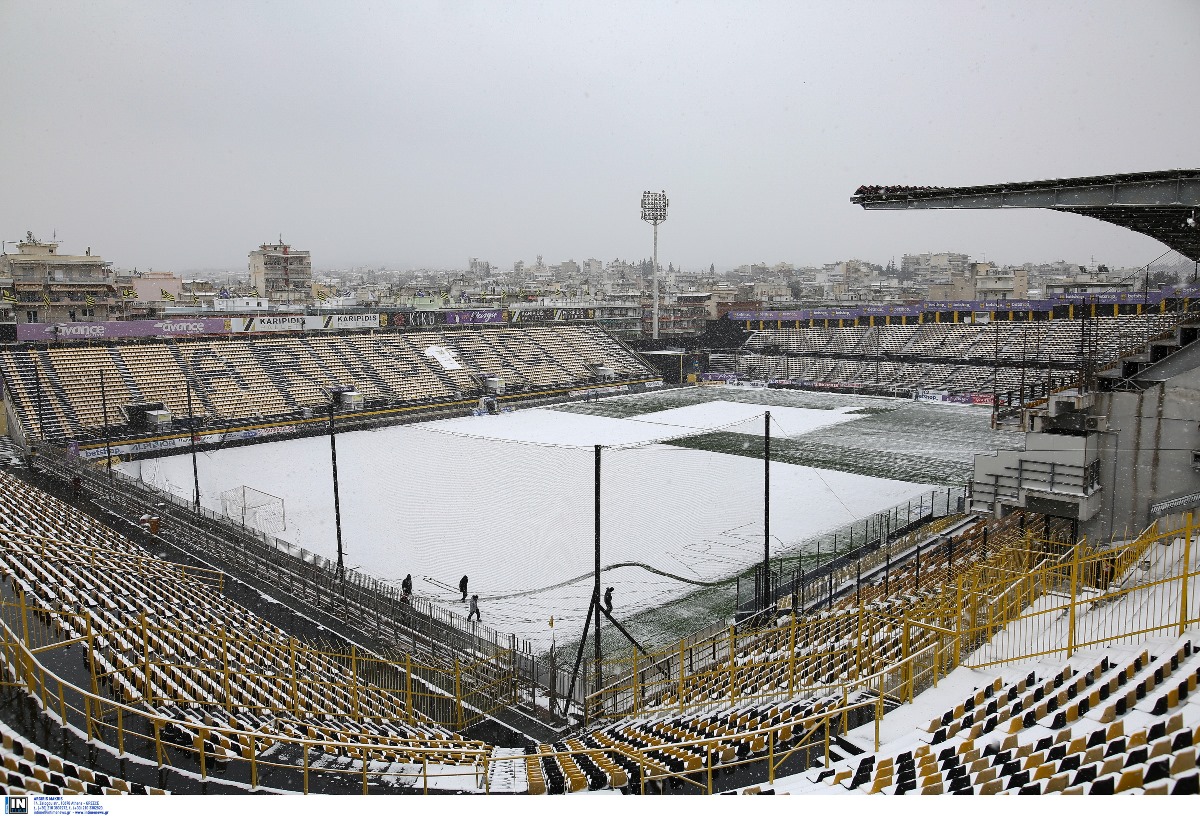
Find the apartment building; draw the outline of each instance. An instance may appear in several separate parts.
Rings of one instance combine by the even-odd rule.
[[[16,253],[5,252],[0,255],[0,322],[35,323],[108,320],[118,316],[121,307],[115,288],[115,274],[110,264],[98,256],[92,255],[90,246],[83,255],[64,255],[59,252],[59,242],[38,240],[28,231],[26,238],[16,243]]]

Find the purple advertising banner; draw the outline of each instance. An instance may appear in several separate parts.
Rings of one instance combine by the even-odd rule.
[[[504,317],[503,310],[492,310],[446,311],[446,323],[452,325],[477,324],[497,324],[504,323]]]
[[[512,323],[527,322],[540,322],[553,321],[555,318],[554,310],[548,309],[534,308],[536,309],[515,309],[510,312],[510,319]]]
[[[1143,304],[1157,306],[1164,298],[1199,296],[1200,290],[1181,288],[1141,292],[1070,293],[1047,299],[1031,300],[963,301],[930,301],[915,305],[872,304],[848,309],[832,307],[792,311],[731,311],[726,315],[733,321],[761,321],[768,323],[779,321],[804,320],[854,319],[871,316],[915,316],[925,313],[954,311],[964,313],[979,311],[990,312],[1027,311],[1048,312],[1058,305],[1091,303],[1102,305],[1125,304]]]
[[[980,305],[983,310],[1006,312],[1011,311],[1047,311],[1054,307],[1054,301],[1046,300],[1011,300],[983,301]]]
[[[442,311],[413,311],[409,312],[394,312],[381,315],[380,326],[406,327],[428,327],[445,324],[447,313]]]
[[[594,309],[581,308],[575,307],[570,307],[566,308],[558,308],[554,310],[554,319],[558,321],[589,320],[595,318]]]
[[[194,336],[212,334],[225,334],[231,331],[230,319],[223,318],[179,317],[156,320],[17,324],[17,337],[18,341],[44,342],[98,340],[118,338]]]
[[[775,311],[759,313],[762,319],[772,321],[791,321],[807,319],[807,310],[793,310],[789,311]]]

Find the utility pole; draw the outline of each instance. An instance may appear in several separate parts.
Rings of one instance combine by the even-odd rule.
[[[344,572],[343,549],[338,476],[336,450],[334,394],[329,393],[330,400],[328,406],[333,488],[337,550],[337,557],[336,576],[341,585],[344,593]]]
[[[105,378],[104,369],[100,368],[100,378],[102,409],[106,457],[106,467],[108,477],[111,483],[113,478],[109,423],[108,418]]]
[[[45,441],[44,408],[44,403],[40,369],[40,359],[35,358],[34,372],[35,378],[37,401],[38,433],[38,437],[39,445],[43,445]]]
[[[195,422],[192,397],[192,385],[191,380],[187,378],[186,383],[190,438],[190,448],[194,481],[194,512],[199,513],[200,509],[200,495],[196,447],[196,441]]]
[[[771,414],[767,410],[764,415],[764,561],[763,565],[764,577],[762,588],[763,593],[761,609],[766,609],[770,602],[770,430]]]
[[[601,566],[601,458],[602,446],[596,445],[594,449],[594,569],[594,592],[593,599],[594,621],[594,686],[597,693],[602,689],[602,652],[600,632]]]

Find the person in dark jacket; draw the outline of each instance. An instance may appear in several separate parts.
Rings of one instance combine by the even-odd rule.
[[[412,576],[408,573],[402,582],[402,592],[407,595],[411,595],[413,587]]]
[[[472,595],[470,602],[470,610],[468,616],[468,621],[469,623],[473,616],[477,621],[481,621],[481,616],[478,604],[478,595]]]
[[[461,602],[467,602],[468,576],[464,574],[459,583],[459,588],[462,594]]]
[[[613,606],[612,597],[614,591],[614,587],[608,587],[604,595],[604,608],[606,613],[611,614]]]

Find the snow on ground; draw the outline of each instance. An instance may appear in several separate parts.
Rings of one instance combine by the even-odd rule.
[[[819,437],[822,428],[856,419],[843,412],[717,401],[623,419],[535,410],[338,434],[337,448],[344,551],[347,565],[396,583],[411,572],[417,594],[445,603],[458,602],[458,578],[470,575],[470,592],[479,594],[484,623],[549,646],[549,616],[555,616],[560,640],[577,635],[590,597],[594,554],[594,445],[619,445],[677,436],[694,429],[759,427],[767,407],[784,431]],[[604,584],[616,587],[615,600],[625,616],[671,601],[697,587],[739,573],[762,557],[762,460],[670,445],[651,444],[602,452],[602,564],[621,565],[604,573]],[[202,503],[219,512],[221,492],[244,484],[284,499],[288,527],[278,536],[331,559],[337,557],[328,438],[309,438],[202,453],[199,466]],[[926,485],[773,462],[771,514],[772,553],[783,554],[789,545],[921,494]],[[125,464],[120,469],[182,495],[191,496],[191,458],[182,455]]]
[[[1194,626],[1181,635],[1176,628],[1181,599],[1180,582],[1158,583],[1167,577],[1194,571],[1200,559],[1194,538],[1187,566],[1183,561],[1185,542],[1180,538],[1151,547],[1142,563],[1135,564],[1117,584],[1129,592],[1114,601],[1089,608],[1085,603],[1076,621],[1076,642],[1088,644],[1067,658],[1066,647],[1069,641],[1065,614],[1056,614],[1065,598],[1049,592],[1022,611],[1025,618],[1004,628],[965,660],[983,662],[1057,649],[1062,651],[1030,659],[1020,659],[976,669],[961,665],[910,702],[887,713],[880,724],[878,756],[894,756],[928,743],[930,722],[955,706],[972,693],[1000,676],[1004,685],[1012,685],[1032,671],[1040,678],[1051,677],[1068,664],[1079,674],[1089,671],[1107,657],[1114,667],[1126,666],[1145,650],[1152,657],[1151,665],[1142,668],[1143,674],[1153,674],[1155,660],[1174,653],[1186,639],[1195,642],[1197,630]],[[798,774],[778,778],[773,788],[779,793],[808,794],[850,794],[843,786],[813,783],[821,768],[813,768]],[[1121,716],[1127,735],[1146,727],[1159,718],[1148,713],[1144,703]],[[871,721],[848,732],[857,744],[874,748],[875,724]],[[1039,724],[1021,731],[1021,742],[1031,744],[1056,732]],[[1195,706],[1190,701],[1184,711],[1187,725],[1193,728],[1200,711],[1186,713]],[[1006,735],[993,732],[977,741],[977,747],[1001,740]],[[1149,631],[1150,635],[1110,639],[1122,632]],[[1192,605],[1189,592],[1188,620],[1200,613],[1200,604]],[[857,767],[861,757],[852,757],[836,767]],[[1128,687],[1135,687],[1140,676],[1135,676]]]
[[[763,433],[762,414],[771,411],[772,433],[793,436],[862,418],[849,412],[857,410],[854,406],[827,410],[762,405],[717,400],[710,402],[616,419],[601,416],[537,409],[505,413],[480,423],[478,417],[467,417],[428,423],[427,429],[483,438],[565,446],[626,445],[651,442],[716,429],[758,435]]]

